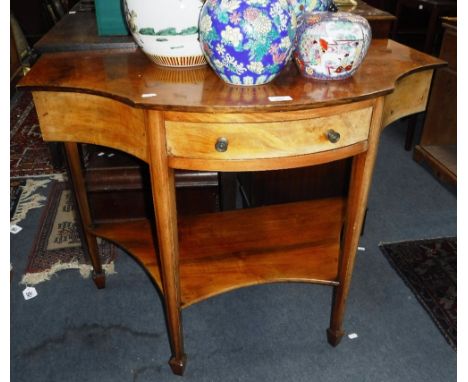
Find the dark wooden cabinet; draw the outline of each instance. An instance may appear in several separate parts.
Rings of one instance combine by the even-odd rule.
[[[439,57],[448,62],[447,66],[437,70],[435,74],[424,125],[420,143],[415,147],[414,158],[418,162],[428,164],[438,178],[455,186],[457,181],[457,34],[456,21],[446,18],[443,25],[445,30]]]
[[[65,12],[75,4],[78,0],[15,0],[10,2],[10,9],[18,21],[28,42],[31,46],[37,42],[41,37],[51,29],[58,20],[61,12],[57,12],[57,8],[61,7],[62,12]]]
[[[457,0],[398,0],[395,13],[397,20],[393,25],[392,38],[397,41],[430,54],[437,54],[439,49],[442,31],[441,24],[441,17],[448,16],[456,16],[457,12]]]
[[[94,145],[83,145],[83,159],[86,186],[93,219],[96,223],[111,221],[145,218],[153,218],[153,209],[149,176],[147,164],[137,158],[116,150]],[[189,215],[198,213],[219,211],[223,209],[232,209],[235,205],[235,196],[221,198],[221,181],[228,185],[229,180],[219,176],[217,172],[203,172],[178,170],[175,174],[178,211],[181,215]]]
[[[16,80],[19,76],[22,70],[22,66],[19,54],[14,37],[13,31],[12,31],[10,26],[10,83],[14,83],[18,81]]]
[[[318,166],[295,169],[242,173],[238,174],[238,178],[242,193],[244,206],[247,207],[254,207],[275,204],[295,202],[326,197],[339,196],[344,196],[347,194],[351,165],[351,161],[347,160],[340,160]]]

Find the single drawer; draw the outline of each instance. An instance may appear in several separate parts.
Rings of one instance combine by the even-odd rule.
[[[359,142],[367,140],[372,114],[372,106],[330,115],[321,116],[313,118],[306,118],[307,113],[299,112],[295,115],[304,119],[290,119],[295,117],[294,112],[285,114],[277,113],[277,119],[270,114],[267,122],[257,122],[252,118],[242,122],[230,122],[182,121],[166,120],[166,134],[168,154],[174,157],[223,160],[230,160],[274,158],[302,155],[341,148]]]

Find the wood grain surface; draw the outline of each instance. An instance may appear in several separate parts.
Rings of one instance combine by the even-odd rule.
[[[339,248],[339,239],[345,211],[345,203],[342,197],[294,203],[275,206],[182,217],[179,219],[181,307],[185,307],[218,294],[245,286],[284,281],[295,281],[337,285]],[[142,264],[163,294],[164,292],[161,279],[160,257],[152,237],[152,226],[146,219],[122,223],[109,223],[97,225],[91,232],[112,241],[126,250]],[[298,235],[298,231],[305,233]]]
[[[38,115],[42,136],[45,141],[76,142],[94,144],[119,149],[135,156],[144,161],[148,161],[146,130],[143,110],[132,108],[127,105],[109,98],[87,94],[63,92],[39,92],[33,92],[34,101]]]
[[[323,81],[307,79],[299,75],[295,65],[292,61],[273,82],[264,86],[248,87],[239,87],[226,84],[207,66],[189,71],[198,74],[199,80],[186,81],[187,70],[183,70],[159,67],[153,63],[138,50],[132,51],[113,50],[94,52],[44,54],[38,61],[27,76],[20,81],[20,86],[33,90],[51,90],[89,93],[113,98],[136,107],[169,111],[216,112],[247,112],[286,111],[311,109],[329,105],[342,104],[388,94],[394,90],[397,80],[411,73],[442,65],[443,61],[390,40],[373,40],[363,64],[351,78],[339,81]],[[290,96],[292,101],[273,102],[269,100],[270,96]],[[182,82],[174,81],[176,77],[182,77]]]
[[[426,109],[430,88],[433,71],[431,70],[411,74],[399,80],[395,89],[393,92],[385,97],[384,115],[383,116],[382,126],[385,127],[391,123],[405,116],[424,111]]]
[[[166,135],[168,152],[170,156],[177,157],[226,160],[263,158],[275,158],[307,154],[341,148],[367,139],[372,111],[372,106],[344,113],[334,112],[331,116],[291,121],[281,121],[281,116],[274,122],[240,123],[218,123],[166,122]],[[215,149],[216,142],[221,138],[225,139],[228,144],[226,151],[220,152]],[[340,139],[334,143],[327,138],[327,133],[330,129],[340,133]]]

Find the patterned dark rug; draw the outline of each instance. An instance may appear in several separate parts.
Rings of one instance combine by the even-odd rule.
[[[79,236],[74,214],[74,204],[66,182],[59,182],[53,181],[41,219],[39,231],[36,236],[32,252],[29,257],[26,272],[22,279],[21,284],[34,285],[47,280],[56,272],[67,269],[78,269],[83,277],[88,277],[92,269],[88,257],[84,254]],[[107,275],[113,272],[116,253],[114,245],[100,239],[99,246],[102,264]]]
[[[61,169],[54,169],[51,161],[51,157],[48,145],[42,139],[36,112],[30,92],[22,91],[18,91],[11,101],[10,110],[10,178],[33,176],[49,174],[61,172]]]
[[[393,243],[382,243],[379,247],[391,264],[415,295],[430,315],[450,345],[456,350],[457,344],[457,240],[455,236],[448,238],[443,238]]]

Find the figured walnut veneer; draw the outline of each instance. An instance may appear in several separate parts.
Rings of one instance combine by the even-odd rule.
[[[34,102],[37,110],[43,139],[47,141],[78,142],[100,145],[118,149],[133,155],[142,160],[148,161],[148,156],[145,119],[143,110],[133,108],[127,105],[109,98],[88,94],[58,92],[54,94],[39,91],[33,93]]]
[[[199,75],[189,81],[178,81],[173,78],[187,78],[187,72],[157,68],[139,51],[120,51],[69,53],[42,56],[23,81],[22,86],[32,89],[44,139],[65,141],[76,195],[85,230],[86,243],[102,287],[103,283],[95,237],[100,236],[111,240],[131,253],[147,271],[161,291],[165,305],[172,356],[169,363],[174,373],[182,374],[186,363],[181,316],[181,308],[221,293],[245,286],[272,282],[297,281],[326,284],[334,288],[328,340],[335,347],[345,333],[342,326],[350,283],[382,127],[400,117],[425,109],[433,68],[441,65],[442,61],[388,40],[374,40],[362,65],[353,77],[342,81],[317,81],[301,78],[292,63],[271,84],[255,87],[238,87],[226,85],[208,67],[194,69]],[[275,170],[309,166],[338,160],[350,157],[352,164],[347,198],[333,198],[178,218],[175,198],[174,169],[229,171]],[[93,143],[120,149],[147,162],[149,166],[155,218],[154,223],[147,220],[96,225],[92,224],[75,142]],[[270,96],[291,96],[290,101],[272,102]],[[338,141],[327,133],[332,129],[341,134]],[[229,146],[214,146],[221,137]]]
[[[302,155],[337,149],[367,140],[368,133],[372,112],[372,105],[368,102],[364,105],[354,105],[354,110],[340,112],[340,107],[330,108],[329,115],[315,117],[313,112],[308,113],[308,118],[300,119],[300,115],[295,116],[296,112],[286,113],[270,113],[268,122],[212,123],[166,121],[166,135],[168,154],[173,157],[225,160],[268,158],[275,158]],[[215,149],[215,143],[220,137],[224,137],[228,142],[228,149],[224,152],[220,152]],[[341,136],[338,142],[332,143],[327,137],[327,132],[331,129],[339,131]]]
[[[40,90],[94,94],[118,100],[133,107],[169,111],[181,111],[211,113],[229,113],[303,110],[353,102],[387,95],[393,92],[401,79],[419,71],[425,71],[441,65],[443,61],[390,40],[372,40],[367,56],[358,71],[351,78],[341,81],[320,81],[306,80],[301,77],[292,62],[273,82],[264,86],[250,87],[240,87],[225,85],[208,66],[195,69],[199,74],[200,80],[181,82],[166,80],[168,68],[159,67],[150,62],[140,50],[114,50],[87,52],[69,52],[43,55],[31,70],[31,74],[21,81],[20,86],[27,87],[32,90]],[[293,101],[279,102],[270,102],[269,96],[291,96]],[[179,69],[180,76],[184,77],[185,69]],[[173,69],[173,76],[177,76],[177,69]],[[156,94],[152,97],[141,97],[145,95]]]

